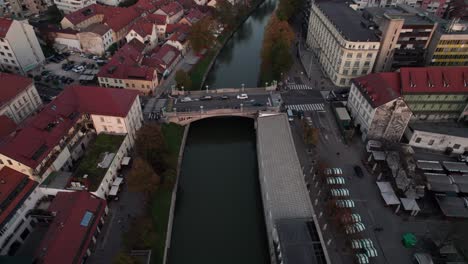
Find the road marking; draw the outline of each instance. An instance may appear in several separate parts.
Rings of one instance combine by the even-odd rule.
[[[303,84],[288,84],[289,89],[292,90],[312,90],[313,88],[307,85]]]
[[[325,112],[323,103],[318,103],[314,104],[307,104],[291,105],[287,105],[286,107],[293,110],[312,111],[316,111]]]

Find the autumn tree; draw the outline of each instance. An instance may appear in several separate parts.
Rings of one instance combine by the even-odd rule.
[[[233,5],[227,0],[217,0],[216,4],[215,15],[216,19],[225,25],[229,27],[233,27],[235,25],[237,14],[237,12],[234,5]]]
[[[138,156],[142,158],[149,163],[155,172],[159,174],[163,173],[167,168],[168,163],[167,159],[168,155],[168,148],[161,130],[161,127],[157,124],[145,124],[137,133],[137,138],[135,142],[136,150]]]
[[[299,12],[303,4],[303,0],[280,0],[278,4],[278,7],[276,11],[276,14],[280,20],[284,21],[288,21],[295,13]]]
[[[141,192],[148,196],[156,189],[160,182],[160,178],[154,171],[150,164],[149,164],[143,159],[138,157],[134,161],[132,168],[128,176],[128,186],[131,191],[136,192]]]
[[[293,42],[295,38],[295,34],[288,22],[280,20],[277,16],[273,15],[267,25],[265,30],[261,56],[262,60],[261,69],[261,83],[270,82],[273,80],[280,80],[282,72],[287,72],[290,68],[292,66],[293,60],[290,50]]]
[[[215,26],[214,20],[207,16],[195,23],[193,25],[190,30],[189,37],[189,41],[191,46],[193,50],[197,53],[203,50],[203,48],[208,47],[213,44],[217,40],[213,34]]]
[[[177,71],[175,75],[175,80],[177,84],[177,87],[180,88],[183,86],[185,90],[190,90],[190,89],[192,86],[192,82],[190,77],[188,73],[185,71],[181,69]]]

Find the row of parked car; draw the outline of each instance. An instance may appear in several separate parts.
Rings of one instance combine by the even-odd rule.
[[[198,101],[198,100],[202,101],[206,101],[215,99],[226,100],[230,99],[231,98],[227,95],[223,95],[218,97],[214,97],[209,95],[204,95],[206,96],[203,96],[198,99],[193,99],[190,97],[185,97],[181,99],[180,98],[180,102],[185,102]],[[248,95],[246,94],[240,94],[236,96],[237,99],[242,100],[248,99]]]
[[[38,82],[41,81],[45,82],[46,83],[53,81],[61,82],[63,84],[69,84],[73,83],[74,79],[69,77],[56,75],[52,74],[50,71],[46,70],[44,71],[42,71],[40,75],[38,75],[34,76],[34,80]]]

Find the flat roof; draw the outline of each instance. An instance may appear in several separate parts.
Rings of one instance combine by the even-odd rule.
[[[276,226],[281,247],[281,251],[284,264],[325,264],[326,260],[322,248],[320,241],[317,235],[314,235],[316,232],[314,223],[307,219],[283,219],[277,221],[275,226]]]
[[[435,161],[417,160],[417,166],[419,169],[426,170],[443,171],[443,168],[440,163],[441,162]]]
[[[445,168],[450,172],[456,172],[467,173],[468,171],[468,166],[467,164],[463,162],[459,162],[443,161],[442,163]]]
[[[422,14],[416,10],[411,9],[407,9],[402,5],[397,6],[389,7],[370,7],[365,9],[365,13],[366,12],[376,17],[380,17],[387,16],[392,19],[404,19],[404,25],[434,25],[434,21],[432,21]]]
[[[458,123],[452,122],[430,122],[424,121],[426,122],[413,122],[408,125],[414,130],[423,131],[427,132],[460,137],[466,137],[468,134],[468,126],[462,124],[463,122]]]
[[[115,135],[100,133],[96,138],[89,149],[84,153],[84,157],[79,164],[77,169],[74,174],[74,177],[84,179],[91,192],[96,190],[99,186],[104,176],[108,169],[108,167],[104,168],[98,167],[98,163],[102,161],[104,154],[116,153],[120,147],[126,136],[127,135]],[[88,177],[84,178],[85,174]],[[111,159],[115,158],[115,156]]]
[[[54,171],[41,183],[40,187],[47,188],[61,189],[65,189],[68,183],[72,176],[72,173],[70,172],[58,171]]]
[[[258,118],[257,123],[257,143],[259,170],[263,190],[270,197],[263,202],[271,213],[273,221],[286,218],[311,218],[313,215],[313,209],[303,177],[301,166],[298,159],[288,121],[286,114],[280,114],[276,115],[264,116]]]
[[[379,42],[378,38],[374,31],[363,26],[362,22],[366,23],[364,18],[361,15],[361,13],[351,8],[348,3],[341,1],[333,1],[320,2],[316,3],[317,6],[334,25],[348,41],[360,41]]]
[[[451,217],[468,218],[468,208],[466,208],[464,199],[458,197],[454,197],[441,195],[435,195],[436,199],[442,211],[446,216]]]

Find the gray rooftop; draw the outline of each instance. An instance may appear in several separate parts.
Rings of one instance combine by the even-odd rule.
[[[393,7],[372,7],[366,8],[364,12],[371,15],[375,19],[383,18],[385,16],[392,19],[404,19],[404,25],[433,25],[436,23],[429,17],[415,9],[410,8],[412,7],[400,5]]]
[[[46,188],[61,189],[65,189],[69,181],[72,176],[72,172],[54,171],[44,180],[40,186],[41,187]]]
[[[466,137],[468,134],[468,127],[462,124],[463,123],[447,122],[414,122],[409,124],[410,128],[414,130],[416,130],[428,132],[454,136],[461,137]]]
[[[344,2],[337,1],[333,1],[320,2],[316,3],[317,6],[334,25],[348,41],[365,41],[378,42],[379,40],[374,31],[364,26],[363,27],[363,23],[367,23],[358,11],[354,10],[347,4]]]
[[[310,229],[316,228],[314,224],[306,219],[283,219],[276,222],[276,227],[278,234],[281,247],[281,251],[284,264],[323,264],[327,262],[324,257],[320,240],[317,236],[313,235],[316,231]]]
[[[268,197],[264,202],[264,207],[271,212],[273,221],[285,218],[311,218],[313,215],[312,205],[303,179],[303,175],[297,155],[286,114],[273,115],[259,117],[257,123],[257,147],[260,178],[263,191],[267,193]]]

